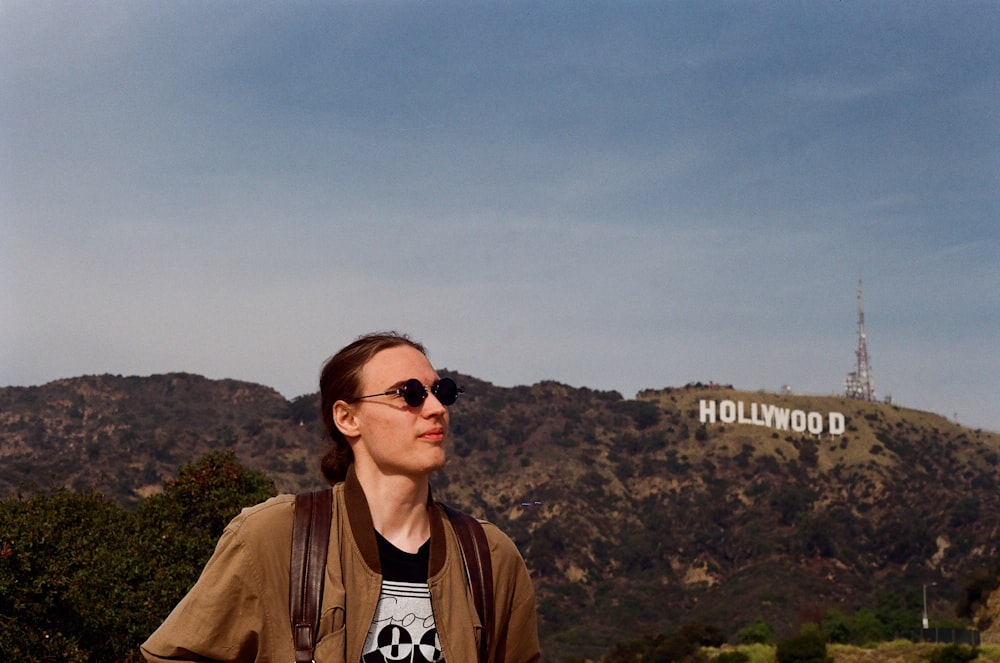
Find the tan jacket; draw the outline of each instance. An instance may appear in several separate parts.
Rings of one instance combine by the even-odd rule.
[[[219,661],[273,663],[293,663],[294,653],[289,617],[289,577],[294,495],[281,495],[243,511],[227,527],[197,583],[140,649],[148,661]],[[315,663],[360,663],[363,644],[374,616],[382,579],[376,540],[366,497],[352,472],[346,481],[334,487],[333,518]],[[438,635],[446,663],[476,663],[481,626],[468,585],[457,538],[443,509],[434,502],[430,508],[431,526],[428,582]],[[483,523],[490,544],[495,591],[495,620],[490,660],[496,663],[526,663],[540,659],[533,588],[523,561],[512,541],[494,525]]]

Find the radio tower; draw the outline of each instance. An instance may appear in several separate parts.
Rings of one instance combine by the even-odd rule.
[[[864,323],[864,316],[862,298],[862,282],[859,278],[858,297],[859,316],[858,323],[858,347],[856,351],[856,359],[857,363],[856,370],[850,372],[844,382],[845,396],[867,401],[875,401],[876,397],[867,347]]]

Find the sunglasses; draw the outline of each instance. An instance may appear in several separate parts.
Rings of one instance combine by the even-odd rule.
[[[453,379],[445,377],[436,382],[428,388],[416,378],[409,379],[400,387],[381,393],[362,396],[354,398],[351,402],[369,398],[391,395],[396,396],[402,396],[407,405],[411,407],[420,407],[426,399],[429,392],[433,393],[440,403],[445,406],[449,406],[455,403],[459,394],[464,392],[463,388],[459,386]]]

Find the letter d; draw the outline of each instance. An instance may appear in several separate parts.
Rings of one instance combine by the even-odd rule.
[[[845,418],[843,414],[838,412],[831,412],[829,415],[829,433],[832,435],[842,435],[845,431]]]

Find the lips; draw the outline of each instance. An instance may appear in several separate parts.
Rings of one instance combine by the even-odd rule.
[[[439,441],[444,439],[445,432],[442,427],[436,427],[426,431],[419,436],[421,439],[425,439]]]

